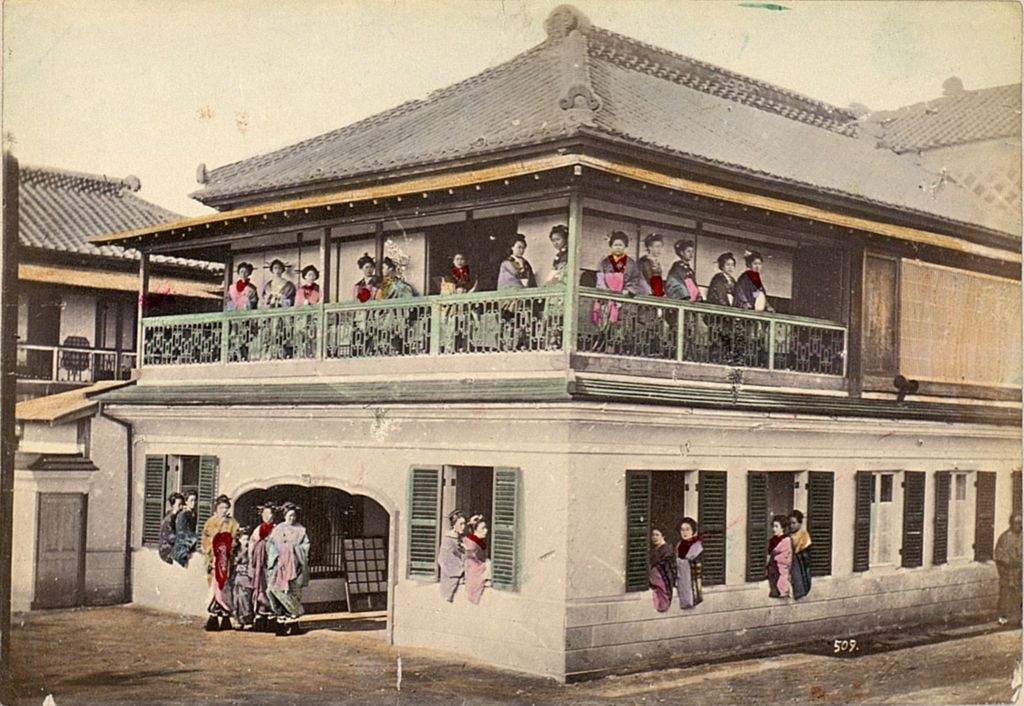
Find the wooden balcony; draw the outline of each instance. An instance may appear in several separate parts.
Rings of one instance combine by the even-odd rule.
[[[70,346],[50,346],[19,343],[17,349],[17,364],[16,371],[19,382],[59,383],[72,385],[79,384],[90,384],[105,380],[128,380],[136,361],[136,353],[132,351],[122,351]]]

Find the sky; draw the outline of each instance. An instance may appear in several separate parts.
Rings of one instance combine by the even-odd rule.
[[[199,188],[194,176],[200,162],[212,168],[318,135],[446,86],[509,59],[545,40],[544,22],[557,0],[3,0],[3,133],[5,143],[23,163],[117,176],[136,175],[142,180],[141,196],[186,216],[210,211],[187,195]],[[842,106],[859,103],[874,109],[889,109],[941,96],[943,81],[956,74],[967,89],[1021,82],[1021,10],[1018,2],[885,0],[861,1],[770,0],[768,10],[745,0],[577,0],[574,4],[598,26]]]

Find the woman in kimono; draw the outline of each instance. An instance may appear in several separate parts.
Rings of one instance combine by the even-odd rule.
[[[734,290],[736,281],[733,275],[736,263],[735,256],[730,252],[720,254],[717,260],[719,270],[712,279],[708,288],[706,301],[710,304],[725,306],[733,306]]]
[[[663,534],[659,529],[654,528],[651,535],[652,545],[650,556],[650,563],[649,584],[652,590],[654,604],[657,612],[664,612],[668,610],[671,603],[673,588],[675,584],[676,564],[676,557],[671,546],[667,543]]]
[[[1021,546],[1022,518],[1020,512],[1015,512],[1011,518],[1010,528],[999,536],[993,555],[999,578],[998,621],[1001,626],[1009,624],[1015,629],[1021,627],[1022,601],[1022,550]]]
[[[375,276],[376,270],[376,264],[373,258],[367,253],[366,253],[357,261],[357,265],[363,274],[363,278],[356,282],[353,288],[353,298],[361,303],[365,303],[375,298],[379,287],[379,282]]]
[[[678,240],[674,245],[674,250],[678,259],[670,268],[665,285],[665,293],[668,298],[693,302],[701,301],[699,289],[696,284],[695,271],[693,264],[695,249],[694,242],[687,240]]]
[[[310,542],[305,527],[298,523],[299,508],[290,502],[283,506],[284,522],[274,527],[267,541],[267,595],[277,619],[277,634],[281,636],[302,634],[297,621],[304,612],[301,602],[301,591],[309,582],[309,566],[308,557]]]
[[[201,539],[202,552],[206,562],[206,569],[210,591],[210,598],[207,609],[209,615],[206,627],[207,631],[231,629],[230,617],[233,610],[233,603],[230,578],[234,547],[239,533],[239,526],[236,520],[228,514],[231,506],[231,500],[225,495],[221,495],[216,498],[214,505],[214,514],[204,522]]]
[[[734,289],[734,306],[742,309],[773,312],[774,310],[768,301],[766,290],[762,282],[761,275],[764,260],[762,255],[757,251],[746,253],[745,259],[747,270],[737,279]]]
[[[810,553],[811,539],[804,526],[804,514],[798,510],[793,510],[788,517],[790,541],[792,545],[793,557],[791,571],[792,594],[795,599],[800,599],[807,595],[811,588]]]
[[[456,253],[452,256],[450,271],[441,278],[440,293],[444,295],[461,294],[475,291],[477,284],[476,278],[472,276],[465,257],[463,253]]]
[[[283,276],[287,268],[284,262],[279,259],[273,259],[269,266],[271,276],[264,285],[262,295],[262,308],[281,308],[293,306],[295,302],[296,290],[295,284]]]
[[[442,597],[448,602],[452,602],[459,585],[463,582],[465,573],[465,552],[461,539],[466,527],[466,518],[458,509],[448,515],[449,531],[442,537],[437,560],[439,568],[439,586]]]
[[[488,531],[487,525],[482,515],[474,515],[466,524],[467,534],[463,543],[465,555],[465,579],[467,599],[474,604],[479,604],[484,589],[487,576],[487,547],[486,538]]]
[[[255,614],[254,623],[254,630],[258,632],[267,632],[272,631],[271,623],[275,617],[267,592],[267,542],[276,524],[277,507],[269,502],[258,506],[261,516],[261,522],[251,533],[248,553],[252,586],[253,609]]]
[[[598,263],[596,288],[629,295],[647,295],[651,293],[650,287],[644,277],[637,262],[626,254],[629,241],[628,235],[621,231],[613,231],[609,237],[608,242],[611,252]],[[592,307],[591,320],[596,325],[601,325],[605,322],[613,324],[618,322],[619,305],[615,302],[607,302],[595,301]]]
[[[237,279],[230,287],[228,292],[227,309],[232,310],[249,310],[257,308],[259,298],[257,288],[250,280],[252,274],[254,270],[253,265],[247,262],[240,262],[236,268]]]
[[[415,297],[416,293],[413,287],[398,274],[397,266],[395,262],[386,256],[382,262],[382,266],[383,278],[374,298],[382,300]]]
[[[568,259],[568,228],[564,225],[556,225],[550,230],[549,239],[555,249],[556,254],[552,262],[552,272],[546,284],[551,285],[556,285],[564,282],[565,270]]]
[[[168,498],[169,510],[162,519],[159,530],[159,538],[158,554],[165,563],[171,564],[174,545],[176,537],[175,519],[184,504],[184,496],[177,492],[172,492]]]
[[[664,244],[664,239],[662,235],[657,233],[651,233],[645,237],[644,242],[646,253],[640,258],[639,263],[641,271],[650,288],[652,296],[665,297],[665,282],[661,260]]]
[[[250,531],[247,526],[239,529],[238,543],[233,552],[231,575],[232,603],[232,611],[240,629],[252,626],[254,621],[253,586],[251,567],[249,558],[250,550]]]
[[[296,303],[298,306],[319,304],[322,298],[321,289],[318,283],[320,272],[314,265],[308,265],[301,270],[302,286],[297,290],[296,297]]]
[[[185,494],[185,505],[178,513],[175,519],[175,540],[171,558],[182,567],[187,567],[190,556],[197,549],[199,542],[199,538],[196,532],[197,528],[197,521],[195,510],[197,499],[197,492],[191,491]]]
[[[676,548],[676,584],[681,609],[690,609],[702,602],[702,556],[703,548],[701,538],[698,534],[698,522],[686,516],[681,523],[679,528],[680,540]]]
[[[786,534],[786,517],[779,515],[772,520],[772,536],[769,540],[767,572],[769,585],[770,597],[777,598],[788,598],[791,594],[790,570],[793,558],[793,551],[790,539]]]
[[[510,246],[510,255],[500,264],[497,283],[497,290],[510,289],[529,288],[536,287],[536,280],[532,266],[524,256],[527,246],[526,237],[521,234],[516,234]]]

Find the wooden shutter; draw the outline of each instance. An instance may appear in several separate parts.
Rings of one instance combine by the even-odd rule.
[[[1020,514],[1022,510],[1022,471],[1015,471],[1011,473],[1012,483],[1012,515]]]
[[[899,277],[899,265],[897,260],[885,256],[866,254],[864,261],[862,336],[863,344],[861,350],[863,371],[868,374],[887,375],[895,374],[897,366],[899,320],[898,305]]]
[[[873,474],[869,472],[857,472],[856,477],[854,537],[853,571],[858,572],[868,571],[870,562],[871,501],[873,490]]]
[[[934,523],[933,528],[934,538],[932,564],[939,565],[947,562],[948,552],[949,510],[951,487],[951,472],[937,472],[935,476],[935,492]]]
[[[437,467],[415,467],[410,469],[408,495],[408,543],[409,559],[407,573],[410,578],[424,578],[437,581],[438,575],[437,554],[439,542],[441,502],[441,469]]]
[[[643,591],[649,588],[649,554],[648,547],[650,531],[651,479],[650,471],[626,471],[626,592]]]
[[[976,518],[974,551],[975,549],[975,561],[987,561],[993,559],[994,540],[995,506],[996,474],[991,472],[978,472],[976,483]]]
[[[726,505],[727,473],[716,471],[700,471],[698,490],[698,521],[703,542],[703,585],[725,584],[726,575],[726,539],[727,509]]]
[[[218,480],[219,470],[219,461],[216,456],[200,456],[199,471],[199,479],[197,503],[197,527],[201,531],[206,520],[213,514],[213,501],[217,497],[219,484]]]
[[[925,473],[908,471],[904,473],[903,526],[902,546],[901,551],[902,560],[901,565],[908,568],[919,567],[923,565],[923,533],[924,519]]]
[[[495,589],[514,590],[518,589],[518,539],[521,523],[519,513],[519,482],[520,471],[516,468],[495,468],[493,479],[493,498],[491,539],[492,585]]]
[[[812,544],[809,550],[811,572],[812,576],[827,576],[831,574],[832,561],[834,476],[833,472],[808,472],[808,501],[806,521],[806,528],[811,537]]]
[[[144,480],[143,535],[143,544],[158,544],[160,537],[160,524],[163,517],[165,506],[167,461],[165,456],[159,455],[147,455],[145,459]]]
[[[767,574],[766,556],[767,552],[769,512],[767,494],[768,477],[764,472],[749,472],[747,476],[747,517],[746,540],[746,578],[748,582],[765,580]]]

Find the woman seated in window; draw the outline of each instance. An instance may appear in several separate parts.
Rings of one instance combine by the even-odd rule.
[[[236,268],[237,279],[228,290],[228,310],[248,310],[257,308],[259,296],[256,286],[251,281],[251,276],[254,270],[253,265],[247,262],[240,262]]]
[[[197,501],[197,492],[190,491],[185,494],[185,504],[175,517],[175,541],[172,553],[172,559],[182,567],[187,567],[190,556],[198,548],[199,538],[197,534],[197,518],[195,512]]]
[[[298,306],[309,305],[315,305],[321,302],[322,296],[320,287],[318,281],[320,274],[319,270],[313,265],[308,265],[301,270],[302,284],[299,288],[296,297],[296,302]]]
[[[453,255],[449,272],[442,277],[440,287],[440,293],[444,295],[455,294],[461,294],[475,291],[477,284],[477,280],[471,273],[465,255],[458,252]]]
[[[395,299],[415,297],[416,293],[412,285],[405,281],[398,272],[397,264],[390,257],[385,257],[382,262],[382,267],[383,277],[380,286],[375,295],[375,299]]]
[[[497,290],[516,288],[531,288],[536,286],[535,274],[531,265],[524,257],[527,245],[525,236],[517,233],[510,245],[510,255],[501,263],[498,275]]]
[[[746,252],[745,259],[747,270],[737,279],[734,289],[734,306],[742,309],[773,312],[773,308],[768,301],[766,290],[762,282],[761,275],[764,259],[758,251]]]
[[[787,520],[785,516],[779,515],[773,518],[771,530],[772,534],[768,544],[768,555],[767,572],[769,585],[770,597],[779,598],[788,598],[791,594],[790,570],[793,556],[790,538],[786,534]]]
[[[279,259],[273,259],[269,266],[271,276],[263,287],[262,302],[264,308],[280,308],[294,306],[296,290],[295,284],[283,276],[287,268],[284,262]]]
[[[687,240],[677,240],[673,248],[678,259],[670,268],[665,285],[666,296],[673,299],[694,302],[700,301],[701,297],[695,278],[695,270],[693,264],[695,249],[694,242]]]
[[[467,534],[463,542],[463,546],[465,554],[465,580],[467,599],[474,604],[479,604],[484,589],[487,576],[487,545],[486,538],[488,531],[487,525],[482,515],[473,515],[466,525]]]
[[[793,510],[788,517],[788,529],[793,552],[793,559],[791,569],[792,594],[795,599],[800,599],[809,593],[811,586],[810,555],[811,538],[804,526],[804,514],[798,510]]]
[[[651,588],[655,607],[658,612],[664,612],[669,609],[676,580],[676,557],[671,546],[667,543],[663,534],[659,528],[653,528],[651,535],[652,546],[650,554],[650,561],[649,584]]]
[[[376,277],[376,264],[374,258],[367,253],[366,253],[357,261],[357,265],[363,274],[363,278],[356,282],[353,288],[353,298],[362,303],[367,302],[375,298],[379,287],[379,282]]]
[[[459,586],[463,582],[465,575],[465,550],[462,543],[462,536],[466,528],[466,517],[460,510],[455,510],[448,515],[449,530],[442,538],[440,543],[437,561],[439,568],[439,587],[442,597],[449,602],[453,602],[455,594]]]
[[[665,295],[665,284],[661,260],[664,244],[664,239],[662,235],[657,233],[652,233],[645,237],[644,242],[646,253],[640,258],[639,263],[641,271],[650,288],[652,295],[661,297]]]
[[[734,298],[734,290],[736,282],[734,275],[736,260],[731,251],[718,255],[717,262],[719,270],[712,279],[708,287],[706,303],[724,306],[733,306]]]
[[[702,559],[703,547],[701,538],[698,534],[698,524],[694,519],[687,517],[682,520],[679,528],[680,540],[676,547],[677,589],[681,609],[689,609],[702,602]]]

